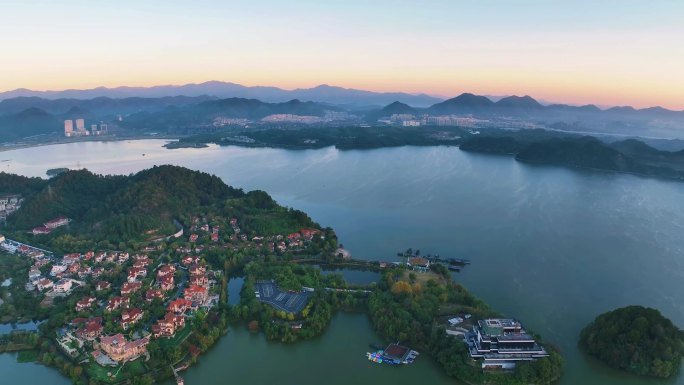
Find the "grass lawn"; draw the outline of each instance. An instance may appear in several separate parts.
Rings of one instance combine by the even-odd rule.
[[[116,373],[119,367],[102,367],[97,363],[93,361],[86,369],[86,370],[90,377],[102,382],[113,382],[117,380],[117,378],[111,378],[108,376],[108,372],[111,372],[112,374]]]
[[[144,357],[141,357],[132,362],[126,362],[123,368],[120,371],[121,366],[113,367],[103,367],[93,361],[87,368],[86,370],[91,377],[99,381],[111,383],[115,382],[119,382],[131,377],[144,374],[148,371],[144,363]],[[108,375],[109,371],[113,374],[118,373],[116,377],[109,377]]]
[[[406,270],[400,279],[406,282],[410,282],[409,274],[413,273],[415,276],[415,282],[420,284],[422,287],[426,287],[428,281],[433,280],[437,283],[443,286],[446,285],[446,281],[443,276],[431,271],[427,272],[423,272]]]
[[[192,325],[186,325],[184,329],[176,333],[174,337],[170,338],[164,338],[159,340],[159,345],[164,348],[166,348],[178,346],[189,336],[192,331]]]

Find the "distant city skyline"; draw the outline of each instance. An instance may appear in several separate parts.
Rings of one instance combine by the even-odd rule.
[[[16,89],[49,90],[198,83],[210,80],[228,81],[250,86],[274,86],[286,89],[313,87],[322,84],[373,91],[420,93],[450,98],[465,91],[485,95],[529,95],[542,100],[568,104],[629,105],[640,108],[658,105],[679,111],[684,108],[684,2],[673,0],[653,2],[622,0],[558,2],[537,0],[427,1],[351,1],[329,4],[312,1],[289,2],[285,1],[225,2],[199,0],[191,2],[167,1],[162,3],[125,1],[114,3],[69,0],[60,3],[7,1],[0,16],[0,33],[8,38],[3,41],[4,62],[0,69],[0,92]]]

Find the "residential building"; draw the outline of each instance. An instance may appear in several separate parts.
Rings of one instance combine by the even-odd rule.
[[[122,334],[118,334],[113,336],[104,336],[100,337],[100,349],[108,355],[113,360],[118,362],[131,360],[138,357],[146,352],[146,347],[149,342],[149,338],[147,337],[128,342]]]
[[[73,281],[70,279],[61,279],[54,284],[54,288],[53,289],[55,293],[69,293],[71,290],[73,285]]]
[[[93,340],[100,336],[103,330],[102,321],[103,321],[102,317],[94,317],[96,318],[84,319],[80,318],[72,321],[72,325],[77,326],[81,324],[85,325],[76,331],[76,335],[87,340]]]
[[[156,299],[163,301],[164,299],[164,295],[161,289],[153,288],[147,290],[145,295],[145,299],[147,303],[151,303]]]
[[[36,284],[36,288],[40,291],[47,290],[53,287],[54,283],[50,280],[46,278],[41,278],[43,279],[38,280]]]
[[[184,266],[189,266],[195,264],[196,264],[200,261],[200,257],[198,256],[184,256],[181,262]]]
[[[409,258],[408,259],[408,265],[412,268],[417,271],[425,272],[429,270],[430,265],[430,261],[425,258],[419,257],[411,257]]]
[[[73,121],[71,120],[65,120],[64,123],[64,133],[66,137],[70,137],[72,136],[74,132],[73,127]]]
[[[84,297],[77,302],[75,307],[76,311],[82,311],[86,310],[90,308],[95,304],[96,300],[96,298],[92,297]]]
[[[52,230],[44,226],[39,226],[32,229],[32,235],[49,234],[51,231]]]
[[[124,310],[122,313],[122,319],[121,324],[123,329],[126,330],[132,325],[142,319],[144,314],[143,310],[138,308],[134,308],[129,310]]]
[[[126,297],[112,297],[108,302],[107,306],[105,307],[105,311],[106,311],[110,312],[118,309],[123,307],[126,308],[129,306],[130,302],[130,298]]]
[[[52,229],[62,226],[66,225],[68,224],[70,220],[68,218],[64,217],[59,217],[44,223],[45,227]]]
[[[102,291],[111,288],[111,283],[107,281],[98,281],[96,285],[96,291]]]
[[[190,301],[199,303],[203,303],[207,300],[208,296],[208,292],[207,288],[194,285],[192,285],[184,290],[184,298]]]
[[[121,295],[123,296],[127,296],[141,289],[142,285],[142,283],[138,282],[126,282],[122,285],[121,290]]]
[[[169,291],[173,289],[175,286],[174,279],[174,275],[169,275],[171,276],[165,276],[158,280],[161,290],[165,291]]]
[[[166,337],[170,337],[174,336],[176,331],[185,327],[185,319],[183,315],[178,315],[170,312],[166,313],[165,317],[157,321],[157,323],[152,326],[152,334],[155,338]]]
[[[188,309],[192,309],[194,307],[193,306],[192,302],[182,298],[180,298],[173,301],[168,305],[167,310],[168,311],[174,313],[185,313]]]

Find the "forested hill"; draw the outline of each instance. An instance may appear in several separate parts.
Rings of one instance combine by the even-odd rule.
[[[552,137],[548,135],[541,135],[534,137],[511,133],[507,136],[485,136],[468,138],[462,142],[460,148],[465,151],[495,153],[499,154],[514,155],[516,160],[527,163],[557,165],[636,174],[684,180],[684,151],[673,152],[657,150],[639,141],[631,139],[610,144],[588,136],[565,135],[560,137]]]
[[[21,193],[25,199],[21,209],[9,216],[3,232],[32,242],[59,249],[66,243],[83,242],[87,243],[102,242],[116,245],[120,242],[143,242],[155,237],[172,234],[178,230],[174,219],[186,226],[190,224],[191,216],[208,215],[228,217],[237,216],[249,225],[249,215],[259,212],[278,217],[281,223],[288,223],[292,229],[315,225],[305,214],[280,207],[266,193],[259,191],[247,193],[224,184],[220,178],[209,174],[175,166],[157,166],[129,176],[108,176],[98,175],[86,170],[68,171],[48,180],[23,177],[0,172],[0,193]],[[59,216],[65,216],[72,220],[70,224],[47,235],[28,235],[31,229]]]

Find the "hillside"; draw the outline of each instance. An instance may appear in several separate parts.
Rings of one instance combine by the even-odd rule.
[[[657,310],[640,306],[626,306],[600,315],[582,330],[580,338],[580,345],[590,354],[612,367],[640,375],[664,378],[671,377],[679,371],[684,353],[684,334],[670,320],[666,318]]]
[[[57,117],[52,115],[41,109],[35,107],[31,107],[19,112],[0,116],[0,141],[8,141],[58,131],[63,127],[61,120]]]
[[[575,139],[555,139],[531,144],[517,154],[516,159],[524,162],[535,163],[543,163],[556,164],[577,167],[596,168],[596,169],[616,171],[636,171],[635,164],[631,158],[591,137],[583,137]]]
[[[466,138],[461,144],[460,148],[465,151],[514,155],[516,160],[527,163],[556,165],[610,171],[631,173],[665,178],[684,179],[684,151],[672,152],[658,150],[640,141],[632,139],[611,144],[604,143],[593,137],[562,134],[553,134],[547,131],[536,132],[530,131],[518,133],[505,132],[498,136],[481,136]]]
[[[265,193],[257,191],[247,193],[226,185],[216,176],[175,166],[157,166],[130,176],[106,176],[94,174],[86,170],[68,171],[46,181],[0,173],[0,186],[4,189],[3,193],[23,193],[25,201],[20,210],[10,216],[3,231],[8,232],[14,237],[60,250],[83,244],[105,243],[115,247],[119,242],[144,242],[155,236],[169,235],[177,231],[177,221],[185,226],[189,225],[192,216],[203,214],[220,215],[226,217],[239,216],[246,229],[253,228],[268,231],[270,225],[262,222],[265,217],[279,224],[278,230],[296,230],[302,227],[315,225],[305,214],[280,207]],[[72,219],[69,225],[55,230],[47,235],[33,235],[27,234],[32,228],[60,215]]]

